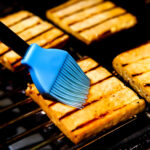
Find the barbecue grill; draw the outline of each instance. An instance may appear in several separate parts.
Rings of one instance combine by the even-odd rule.
[[[62,150],[71,149],[100,149],[137,150],[141,150],[150,148],[150,112],[149,105],[148,103],[145,111],[114,127],[109,130],[100,133],[83,141],[76,145],[71,142],[49,119],[47,116],[32,99],[25,96],[25,91],[27,83],[32,82],[28,73],[25,69],[15,72],[11,72],[0,65],[0,149],[4,150],[7,149],[13,150],[20,149],[30,149],[34,150],[38,149],[45,150],[53,150],[58,149]],[[87,55],[93,58],[116,75],[118,77],[122,80],[112,69],[112,59],[119,53],[137,46],[149,40],[149,25],[150,2],[147,0],[132,1],[126,0],[118,1],[112,0],[118,5],[123,7],[136,16],[138,20],[138,24],[134,27],[128,30],[118,33],[99,42],[94,43],[88,46],[71,36],[70,42],[64,47],[76,60],[80,59]],[[23,0],[21,2],[18,0],[1,0],[0,5],[0,17],[17,11],[22,9],[26,9],[46,20],[45,14],[46,10],[63,2],[65,0],[58,1],[46,0],[42,2],[40,1],[36,1],[36,6],[34,1],[30,0],[30,2]]]

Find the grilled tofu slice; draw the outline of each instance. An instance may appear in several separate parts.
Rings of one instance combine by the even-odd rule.
[[[49,10],[48,10],[46,14],[48,19],[52,20],[53,22],[59,26],[79,39],[87,44],[89,44],[95,41],[97,41],[111,35],[124,29],[127,29],[135,25],[137,21],[135,16],[129,13],[124,9],[117,6],[113,3],[109,1],[97,0],[71,0],[67,2]]]
[[[146,43],[138,47],[123,53],[117,56],[113,61],[113,65],[115,69],[124,79],[125,80],[130,83],[131,86],[143,97],[149,102],[150,102],[150,43]]]
[[[27,96],[31,97],[35,102],[39,104],[42,109],[46,112],[48,116],[59,128],[72,142],[77,143],[91,136],[96,134],[101,131],[105,130],[123,121],[128,119],[134,115],[142,111],[145,106],[145,102],[136,95],[137,94],[127,87],[119,80],[115,77],[108,71],[92,59],[90,58],[86,58],[84,59],[78,62],[78,63],[82,69],[91,80],[91,86],[89,92],[88,98],[82,109],[75,108],[61,103],[45,99],[39,93],[34,84],[28,84],[26,91]]]
[[[8,26],[17,34],[29,44],[36,43],[44,48],[48,48],[55,47],[59,48],[63,46],[65,44],[69,37],[60,30],[55,27],[51,24],[45,21],[44,21],[37,16],[27,11],[25,11],[23,10],[7,16],[3,18],[0,18],[0,22],[1,21]],[[4,66],[12,71],[15,71],[16,68],[19,68],[21,64],[20,65],[21,56],[20,56],[4,44],[1,41],[0,43],[0,64],[1,62]]]

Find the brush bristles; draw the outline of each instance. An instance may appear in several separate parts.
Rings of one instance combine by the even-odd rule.
[[[57,99],[59,101],[68,105],[72,105],[71,106],[80,108],[87,98],[87,96],[89,89],[90,85],[90,81],[89,79],[81,69],[73,58],[69,55],[68,55],[62,67],[54,84],[52,88],[51,87],[50,95]]]

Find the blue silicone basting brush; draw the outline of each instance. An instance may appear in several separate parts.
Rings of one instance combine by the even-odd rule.
[[[35,84],[37,88],[41,94],[48,97],[52,97],[61,102],[65,104],[70,105],[76,107],[81,107],[87,97],[86,96],[88,93],[90,83],[89,79],[81,69],[76,62],[67,51],[56,49],[44,49],[37,45],[38,44],[33,44],[29,45],[5,25],[1,22],[0,23],[0,41],[1,41],[14,50],[20,55],[24,58],[20,62],[27,67],[29,71],[34,84]]]

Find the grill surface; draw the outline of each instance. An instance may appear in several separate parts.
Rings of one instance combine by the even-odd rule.
[[[20,72],[12,73],[0,66],[0,134],[0,149],[48,149],[52,150],[59,149],[63,150],[68,149],[100,149],[111,149],[132,150],[136,149],[140,150],[144,149],[148,149],[150,144],[150,111],[147,103],[147,110],[141,114],[140,114],[121,124],[111,129],[90,138],[76,145],[69,141],[49,119],[43,111],[31,99],[25,96],[25,89],[28,82],[31,82],[30,76],[28,74],[26,70]],[[128,0],[124,0],[120,2],[113,0],[114,2],[123,7],[137,16],[139,23],[133,28],[129,30],[121,32],[106,39],[98,43],[95,43],[89,46],[88,47],[79,41],[72,37],[70,42],[66,46],[64,49],[68,50],[76,59],[82,58],[83,55],[88,55],[93,58],[105,67],[112,71],[112,67],[111,66],[112,60],[117,54],[121,52],[137,46],[149,40],[149,32],[148,25],[149,10],[150,6],[148,1],[139,0],[138,3],[134,0],[132,2]],[[26,9],[32,12],[45,19],[45,11],[51,7],[63,2],[64,0],[55,1],[55,3],[50,0],[46,0],[43,3],[39,2],[34,3],[23,0],[20,3],[19,0],[9,1],[10,0],[0,1],[0,16],[6,15],[21,9]]]

